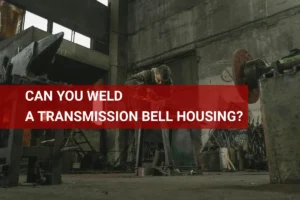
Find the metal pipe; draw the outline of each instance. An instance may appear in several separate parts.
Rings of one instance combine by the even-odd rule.
[[[293,62],[283,63],[284,64],[278,63],[277,65],[278,71],[282,73],[284,70],[288,70],[293,68],[295,66],[300,65],[300,58],[299,60],[291,61]]]

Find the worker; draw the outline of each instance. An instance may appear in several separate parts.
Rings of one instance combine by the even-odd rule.
[[[136,74],[132,75],[125,83],[127,85],[141,85],[142,87],[133,87],[129,90],[133,90],[130,96],[127,100],[127,106],[126,104],[127,109],[131,110],[132,109],[136,110],[137,108],[142,109],[143,105],[147,105],[151,106],[151,110],[161,110],[166,107],[166,102],[159,100],[162,98],[157,98],[158,94],[154,91],[148,87],[143,87],[145,85],[172,85],[173,83],[171,76],[171,72],[170,68],[166,65],[160,65],[159,67],[153,68],[149,70],[145,70]],[[138,150],[143,148],[142,141],[143,136],[141,131],[142,125],[136,122],[135,135],[138,135],[137,148]],[[140,166],[143,161],[140,151],[137,150],[136,169],[140,167]],[[158,149],[164,149],[162,144]],[[135,173],[138,174],[138,169]],[[170,92],[172,90],[167,90]]]
[[[125,83],[127,85],[171,85],[174,83],[173,82],[171,78],[171,71],[169,67],[164,64],[157,67],[142,71],[129,77]],[[154,102],[154,97],[155,95],[157,100],[157,96],[161,96],[152,90],[148,89],[146,92],[146,90],[141,92],[141,90],[133,92],[137,95],[132,95],[132,97],[129,97],[129,101],[136,100],[142,100],[148,102],[152,104],[156,104],[156,108],[160,107],[164,107],[163,102],[165,101],[158,101]],[[169,94],[165,94],[163,95],[167,95]],[[152,98],[148,98],[151,96]]]
[[[151,70],[145,70],[136,74],[132,75],[126,82],[125,84],[130,85],[152,85],[161,84],[168,85],[172,85],[171,72],[170,68],[166,65],[160,65],[159,67],[150,69]]]

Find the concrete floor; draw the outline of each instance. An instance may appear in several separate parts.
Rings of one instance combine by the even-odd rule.
[[[51,186],[30,186],[22,185],[16,188],[8,188],[0,189],[0,200],[18,200],[22,199],[41,200],[99,200],[103,199],[112,200],[149,200],[176,200],[191,199],[208,200],[263,200],[295,200],[300,199],[300,185],[269,185],[268,175],[265,173],[211,173],[200,176],[188,176],[166,177],[135,177],[131,175],[114,174],[112,175],[97,174],[85,175],[65,175],[63,178],[64,182],[63,185]]]

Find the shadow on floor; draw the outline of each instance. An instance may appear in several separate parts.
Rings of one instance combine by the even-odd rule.
[[[215,190],[215,189],[230,190],[249,190],[267,192],[275,192],[291,194],[299,194],[300,192],[300,185],[298,184],[265,184],[263,185],[256,185],[242,186],[238,185],[234,186],[223,186],[210,188],[210,189]]]

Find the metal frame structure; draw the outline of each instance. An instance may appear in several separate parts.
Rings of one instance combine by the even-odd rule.
[[[24,130],[20,129],[15,129],[13,130],[2,130],[0,134],[0,186],[17,186],[19,182],[20,167],[22,158],[28,158],[28,165],[27,182],[31,183],[50,184],[61,184],[62,162],[62,153],[70,149],[64,147],[64,130],[32,130],[30,134],[30,146],[23,146],[23,140]],[[46,78],[48,70],[52,63],[53,59],[63,40],[63,33],[49,36],[41,40],[32,43],[22,50],[10,60],[8,56],[4,56],[3,64],[1,70],[1,83],[4,84],[26,85],[33,84],[60,84],[52,82]],[[13,116],[17,115],[18,107],[22,106],[11,100],[12,106],[11,119],[16,118]],[[10,123],[17,123],[13,120],[11,120]],[[41,163],[45,164],[46,160],[46,165],[42,166]],[[43,142],[38,142],[39,140]]]
[[[172,130],[168,129],[161,129],[161,132],[164,149],[164,170],[163,174],[170,176],[171,176],[177,173],[175,173],[176,166],[174,161],[173,154],[171,147]],[[136,158],[136,162],[135,166],[136,170],[135,174],[138,176],[140,175],[139,170],[139,169],[143,167],[143,159],[144,139],[144,130],[142,129],[137,129],[136,128],[135,133],[137,136],[137,147]],[[200,149],[197,149],[197,146],[195,142],[195,134],[193,130],[189,130],[192,143],[193,152],[196,170],[196,174],[201,174],[201,172],[198,165],[199,163],[199,158],[198,153]],[[152,166],[153,169],[157,166]]]

